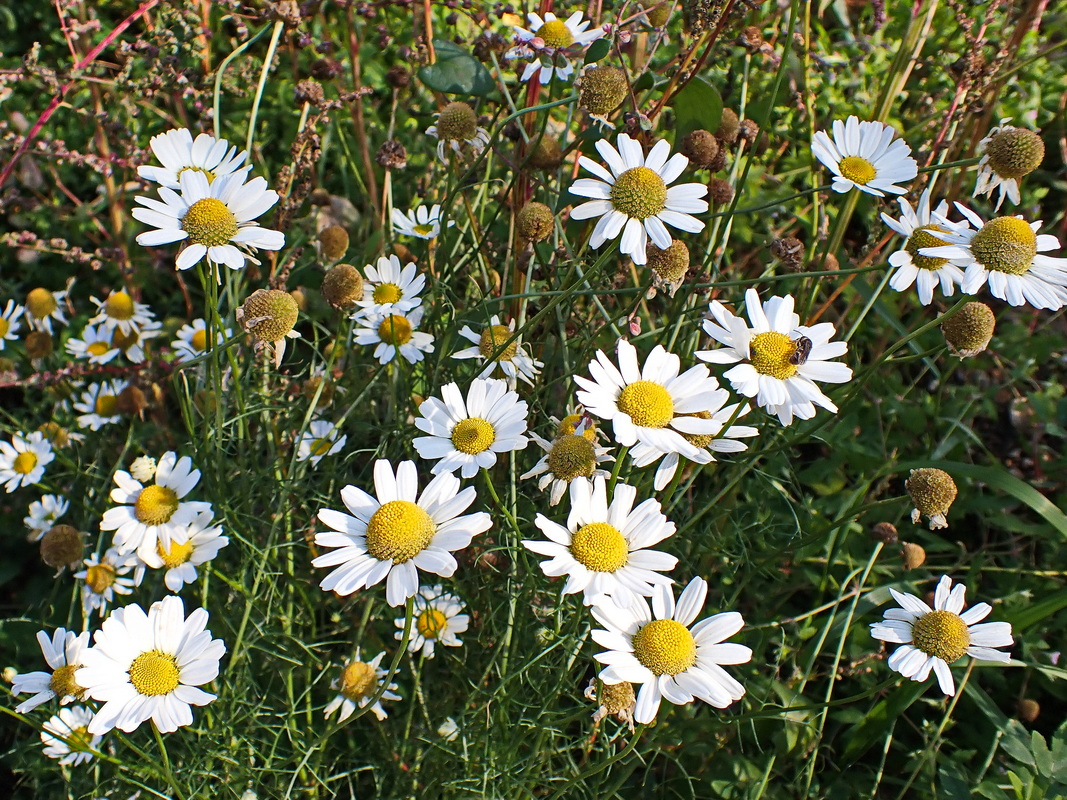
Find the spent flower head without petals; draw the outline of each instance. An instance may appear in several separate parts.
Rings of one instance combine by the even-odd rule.
[[[521,342],[521,337],[509,342],[516,329],[516,324],[514,318],[505,326],[498,315],[492,315],[488,325],[484,326],[481,332],[477,333],[468,325],[464,325],[459,335],[475,345],[458,351],[451,356],[456,359],[479,359],[484,366],[478,377],[487,379],[498,369],[504,374],[512,389],[516,388],[517,379],[533,386],[534,380],[544,366],[542,362],[531,357],[526,351],[526,346]]]
[[[973,197],[988,195],[999,189],[996,211],[1006,197],[1016,206],[1021,202],[1020,180],[1041,165],[1045,152],[1044,142],[1036,132],[1007,124],[1011,118],[1005,118],[978,143],[977,152],[981,157],[978,166],[978,174]]]
[[[896,132],[891,126],[877,121],[860,121],[853,115],[844,122],[836,120],[832,123],[833,137],[822,131],[816,132],[812,144],[812,151],[816,158],[833,172],[832,189],[841,194],[855,188],[880,198],[886,194],[905,194],[908,188],[898,184],[912,181],[918,174],[917,162],[911,156],[910,147],[901,139],[894,139]]]
[[[469,155],[476,159],[490,142],[490,136],[487,130],[477,124],[477,116],[472,108],[462,100],[449,103],[435,115],[435,124],[426,129],[426,134],[438,138],[437,155],[439,160],[446,163],[449,149],[458,156],[463,157]]]

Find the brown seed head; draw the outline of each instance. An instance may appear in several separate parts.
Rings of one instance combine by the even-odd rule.
[[[952,351],[961,358],[974,356],[984,351],[990,343],[995,327],[995,314],[989,306],[980,302],[969,302],[962,307],[951,317],[942,324],[941,329],[947,343]]]
[[[331,225],[320,232],[318,239],[323,259],[328,262],[337,261],[344,257],[349,247],[349,235],[346,229],[339,225]]]
[[[906,570],[916,569],[924,564],[926,559],[926,554],[924,549],[919,545],[907,542],[903,544],[901,554],[903,565]]]
[[[520,237],[526,240],[535,242],[542,241],[549,237],[554,229],[554,215],[551,209],[545,204],[535,201],[526,204],[519,212],[516,218],[516,228]]]
[[[535,144],[528,157],[527,162],[529,166],[539,170],[552,170],[558,168],[563,162],[564,157],[558,138],[545,134]]]
[[[27,355],[32,359],[47,358],[53,351],[54,347],[54,343],[51,335],[45,331],[34,331],[28,334],[24,342]]]
[[[717,137],[723,142],[729,145],[733,144],[737,141],[739,130],[739,118],[735,111],[728,108],[724,108],[722,114],[719,127],[716,133]]]
[[[886,544],[895,544],[898,540],[898,533],[896,528],[892,523],[886,522],[880,522],[872,526],[870,533],[873,538]]]
[[[647,265],[662,282],[668,284],[678,283],[685,277],[690,265],[690,253],[686,244],[675,238],[667,249],[661,249],[651,243],[647,244],[646,251]]]
[[[42,560],[50,567],[57,569],[74,564],[82,559],[84,548],[84,535],[73,526],[61,524],[55,526],[45,533],[40,543],[40,551]]]
[[[715,206],[723,206],[731,203],[734,197],[734,190],[731,184],[727,180],[714,177],[709,180],[708,187],[710,199]]]
[[[299,312],[299,307],[294,298],[287,292],[279,290],[268,290],[260,289],[248,297],[240,310],[239,321],[245,329],[250,332],[261,342],[275,342],[283,339],[294,328]]]
[[[337,264],[328,271],[324,277],[321,290],[326,301],[336,308],[343,309],[353,308],[358,300],[362,298],[364,290],[364,279],[356,267],[350,264]]]
[[[688,158],[693,166],[697,168],[709,168],[718,158],[720,151],[720,144],[717,138],[708,131],[700,129],[692,132],[682,139],[680,152]]]

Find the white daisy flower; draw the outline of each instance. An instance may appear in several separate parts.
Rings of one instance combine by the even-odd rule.
[[[82,591],[82,602],[83,614],[87,619],[95,610],[104,615],[109,604],[113,603],[116,595],[130,595],[135,587],[140,584],[144,570],[144,564],[135,553],[122,554],[113,546],[107,550],[101,559],[94,555],[84,560],[85,569],[74,574],[74,578],[83,580]]]
[[[751,407],[747,404],[738,413],[739,404],[723,406],[730,394],[724,389],[719,389],[719,398],[712,408],[691,415],[717,423],[718,429],[715,434],[683,434],[684,438],[700,450],[697,458],[691,459],[700,465],[715,462],[714,453],[733,453],[745,451],[749,445],[737,440],[757,436],[759,432],[755,427],[739,425],[726,426],[736,413],[738,418],[748,413]],[[654,477],[654,490],[659,491],[665,488],[675,476],[680,458],[679,454],[675,452],[665,454],[649,445],[638,442],[631,451],[634,467],[643,468],[660,461]]]
[[[812,144],[812,151],[816,158],[833,173],[832,187],[835,192],[844,193],[854,188],[872,195],[881,197],[887,194],[905,194],[907,188],[896,184],[913,180],[918,174],[917,162],[911,156],[910,147],[901,138],[894,141],[895,131],[891,126],[877,121],[860,121],[853,115],[844,122],[836,119],[832,124],[833,138],[824,131],[815,132]]]
[[[146,565],[154,569],[165,569],[164,582],[170,592],[179,593],[185,584],[192,584],[198,578],[197,567],[210,561],[216,557],[220,549],[228,545],[230,539],[222,534],[222,527],[212,525],[212,512],[203,512],[187,528],[185,541],[180,543],[172,540],[168,548],[161,542],[157,542],[154,558],[145,561]]]
[[[466,102],[454,101],[447,104],[439,113],[435,114],[435,124],[426,129],[426,134],[438,139],[437,156],[440,161],[447,163],[447,155],[449,147],[457,155],[462,156],[468,149],[472,158],[477,158],[489,143],[490,139],[488,131],[477,124],[477,116],[474,111]]]
[[[546,12],[543,19],[540,15],[531,12],[527,14],[529,29],[515,25],[515,40],[519,45],[505,53],[506,59],[532,58],[525,68],[519,80],[526,83],[536,74],[541,85],[549,84],[554,76],[560,81],[569,81],[575,70],[567,54],[578,55],[583,49],[607,33],[602,26],[587,30],[592,23],[583,19],[582,11],[574,13],[564,21],[558,18],[551,12]]]
[[[297,457],[298,461],[310,460],[312,467],[317,467],[323,457],[340,453],[347,440],[347,436],[341,433],[334,423],[323,420],[315,420],[310,423],[310,429],[304,433],[299,441]]]
[[[414,461],[400,461],[395,474],[389,460],[377,460],[374,468],[375,498],[350,484],[341,490],[341,497],[350,514],[322,508],[317,517],[333,530],[316,534],[315,541],[320,547],[337,548],[316,558],[311,563],[316,567],[338,567],[320,582],[321,589],[344,596],[386,580],[387,600],[390,606],[398,606],[419,590],[419,569],[449,578],[458,566],[452,552],[466,548],[474,536],[492,527],[491,517],[483,511],[459,517],[477,498],[473,486],[460,491],[460,481],[451,473],[437,474],[419,496],[417,474]]]
[[[847,353],[847,342],[829,342],[836,330],[830,322],[801,327],[799,315],[794,312],[794,298],[790,295],[773,297],[761,305],[756,289],[749,289],[745,296],[746,311],[752,327],[714,300],[709,307],[712,319],[703,323],[703,331],[725,347],[695,353],[699,359],[716,364],[739,364],[723,374],[736,391],[749,398],[756,397],[758,405],[778,417],[782,425],[790,425],[794,418],[809,419],[815,415],[816,404],[836,414],[837,408],[814,382],[845,383],[851,379],[852,371],[847,365],[827,361]]]
[[[540,563],[541,570],[549,577],[568,575],[562,594],[584,593],[583,602],[588,606],[600,595],[607,594],[617,597],[624,603],[641,596],[651,596],[655,586],[673,584],[673,579],[659,573],[673,570],[678,561],[675,556],[649,548],[674,534],[677,527],[662,514],[660,503],[651,497],[634,508],[638,490],[623,483],[616,484],[610,505],[607,498],[606,479],[599,477],[589,480],[573,481],[570,485],[571,510],[565,527],[538,513],[534,523],[550,541],[525,540],[521,543],[531,551],[551,558]]]
[[[165,186],[158,189],[162,201],[141,197],[134,198],[143,207],[133,209],[132,214],[136,219],[158,229],[140,234],[135,241],[142,246],[153,247],[180,241],[187,242],[175,261],[177,269],[184,270],[194,266],[206,256],[209,262],[239,269],[244,267],[246,258],[258,263],[251,254],[255,249],[280,250],[285,244],[284,233],[262,227],[254,221],[277,203],[279,198],[277,191],[266,189],[267,182],[260,176],[244,184],[245,173],[240,171],[210,183],[204,173],[186,169],[180,177],[181,194]]]
[[[919,252],[923,256],[948,259],[957,266],[965,268],[961,289],[967,294],[975,294],[987,284],[992,295],[1014,306],[1030,305],[1040,309],[1057,310],[1067,304],[1067,259],[1048,256],[1041,253],[1058,249],[1061,245],[1054,235],[1037,233],[1042,224],[1041,220],[1029,223],[1017,216],[997,217],[985,223],[979,215],[957,202],[956,207],[974,227],[962,227],[948,232],[930,231],[931,235],[949,244],[922,248]]]
[[[610,476],[609,471],[599,468],[599,464],[614,461],[609,448],[601,446],[598,441],[596,428],[587,417],[579,421],[572,433],[558,431],[555,439],[549,442],[531,431],[530,436],[545,454],[532,469],[520,476],[520,481],[539,476],[538,487],[542,492],[550,487],[550,506],[556,506],[572,482],[589,481],[599,477],[606,478]]]
[[[121,352],[119,348],[112,344],[112,332],[103,326],[98,327],[92,324],[88,324],[79,338],[72,337],[66,341],[65,347],[68,353],[75,359],[86,360],[91,364],[101,365],[106,364],[118,356]]]
[[[680,374],[680,358],[658,345],[649,354],[643,367],[639,366],[635,346],[622,338],[617,343],[618,368],[602,350],[588,367],[593,379],[577,376],[573,379],[581,388],[576,394],[578,401],[593,415],[612,422],[615,441],[627,448],[641,442],[665,453],[678,452],[693,460],[701,458],[701,449],[687,440],[683,434],[702,435],[714,433],[721,424],[690,415],[714,407],[719,385],[704,365],[695,366]]]
[[[5,483],[4,487],[7,493],[13,492],[21,486],[29,486],[38,482],[43,476],[47,465],[53,461],[55,457],[50,441],[39,430],[26,434],[13,434],[11,442],[0,442],[0,481]]]
[[[206,133],[198,134],[194,141],[189,129],[181,128],[158,134],[150,139],[150,147],[163,166],[139,166],[137,170],[139,177],[175,190],[180,189],[180,178],[187,170],[202,173],[209,183],[238,172],[244,177],[252,167],[243,165],[248,153],[240,152],[225,139],[218,139]]]
[[[17,333],[20,329],[20,324],[19,319],[25,311],[24,307],[15,303],[13,300],[8,300],[3,312],[0,315],[0,350],[4,349],[6,341],[18,341]]]
[[[1043,161],[1045,150],[1044,143],[1036,132],[1006,124],[1011,118],[1005,118],[977,145],[977,152],[980,156],[976,186],[972,196],[992,195],[994,191],[999,189],[996,211],[999,207],[1007,196],[1013,204],[1017,205],[1021,202],[1020,185],[1021,178],[1035,170]]]
[[[182,598],[172,595],[153,604],[146,613],[139,605],[133,604],[114,610],[93,636],[93,645],[82,656],[84,666],[75,672],[75,678],[91,698],[103,703],[88,727],[89,733],[100,734],[116,728],[130,733],[150,718],[160,733],[168,733],[193,723],[191,705],[203,706],[212,702],[216,696],[196,688],[215,679],[219,671],[219,661],[227,650],[222,639],[213,639],[206,627],[209,612],[200,607],[186,617]]]
[[[406,213],[396,208],[392,210],[391,216],[394,233],[398,235],[406,235],[429,240],[437,237],[441,232],[440,214],[441,208],[438,203],[429,208],[420,204]],[[450,219],[446,227],[451,227],[455,225],[455,221]]]
[[[190,323],[182,326],[177,333],[178,338],[170,343],[177,354],[176,362],[181,363],[191,360],[202,355],[208,351],[208,335],[206,321],[202,318],[197,318]],[[227,327],[223,330],[215,330],[216,347],[220,346],[234,335],[232,329]]]
[[[463,479],[473,478],[480,469],[489,469],[496,463],[498,454],[524,449],[529,441],[526,436],[528,405],[513,391],[509,391],[506,381],[495,379],[477,379],[471,383],[465,400],[456,382],[442,386],[441,400],[431,397],[419,406],[420,417],[415,419],[416,428],[430,435],[414,438],[413,445],[420,457],[428,461],[437,460],[431,471],[435,475],[459,470]]]
[[[434,658],[436,644],[453,647],[462,646],[462,641],[456,635],[467,631],[470,619],[468,615],[461,613],[465,607],[463,601],[455,595],[445,592],[440,584],[430,587],[421,587],[415,597],[415,607],[412,633],[408,646],[408,652],[413,653],[421,652],[424,658]],[[403,640],[403,631],[406,626],[406,616],[394,620],[398,629],[394,635],[397,640]]]
[[[366,707],[379,690],[389,671],[379,666],[385,655],[384,650],[368,662],[362,662],[359,647],[354,659],[346,661],[340,676],[331,683],[331,688],[340,692],[325,708],[325,717],[329,718],[339,708],[338,723],[344,722],[359,708]],[[382,695],[370,709],[379,721],[383,720],[388,716],[381,704],[381,700],[399,701],[403,699],[396,693],[397,683],[389,683]]]
[[[64,306],[69,292],[65,290],[54,292],[40,287],[32,290],[28,293],[25,304],[24,317],[25,322],[31,329],[53,333],[53,321],[65,325],[67,321],[64,310]]]
[[[932,669],[945,696],[953,696],[956,690],[949,666],[967,654],[976,659],[1006,663],[1010,661],[1009,654],[993,649],[1013,645],[1011,626],[1008,622],[993,622],[978,624],[993,610],[988,603],[979,603],[963,613],[965,588],[962,584],[952,587],[952,580],[944,575],[936,586],[933,610],[916,596],[889,588],[890,593],[901,607],[887,609],[881,622],[871,624],[871,635],[877,639],[902,645],[895,650],[888,660],[889,668],[914,681],[926,681]]]
[[[156,321],[153,313],[147,305],[136,301],[124,290],[112,291],[105,300],[100,300],[95,297],[90,298],[97,307],[98,314],[89,320],[89,325],[100,325],[109,332],[117,330],[126,335],[151,326]]]
[[[356,328],[353,332],[353,340],[357,345],[376,345],[373,355],[381,365],[389,363],[398,353],[410,363],[416,363],[423,360],[425,354],[434,352],[434,337],[430,334],[416,330],[421,322],[425,309],[420,306],[402,314],[393,314],[382,316],[359,316],[356,321],[365,327]]]
[[[700,699],[717,708],[725,708],[745,694],[745,688],[720,666],[742,664],[751,661],[752,651],[748,647],[723,641],[738,632],[745,623],[738,612],[721,613],[707,618],[690,627],[704,605],[708,584],[699,576],[692,580],[675,603],[672,589],[662,585],[655,587],[650,611],[647,600],[632,597],[628,603],[606,596],[596,599],[590,611],[605,628],[592,630],[592,639],[608,650],[594,657],[606,666],[598,675],[605,684],[614,685],[625,681],[641,686],[637,696],[634,718],[641,725],[655,720],[663,697],[678,706]]]
[[[15,713],[24,714],[58,696],[61,706],[84,698],[84,690],[73,678],[74,672],[81,664],[82,653],[89,647],[89,631],[80,634],[58,627],[50,637],[45,631],[38,631],[37,640],[50,671],[39,671],[15,675],[12,684],[12,695],[19,695],[29,693],[34,695],[16,706]]]
[[[504,346],[515,332],[516,327],[514,318],[507,325],[503,325],[498,315],[493,315],[480,334],[474,332],[469,325],[464,325],[460,332],[460,336],[474,343],[475,347],[468,347],[453,354],[451,358],[460,359],[478,358],[485,365],[477,377],[487,379],[498,367],[505,376],[513,390],[519,378],[531,386],[544,364],[528,355],[520,338]]]
[[[75,418],[79,426],[95,431],[106,425],[120,422],[122,418],[118,408],[118,398],[122,391],[126,388],[126,384],[118,379],[91,384],[82,392],[80,400],[76,401],[73,406],[76,412],[82,412]]]
[[[377,259],[377,267],[368,264],[364,269],[365,278],[363,298],[355,302],[359,308],[353,316],[370,316],[398,314],[404,314],[420,305],[423,300],[419,295],[425,287],[426,280],[424,274],[418,273],[415,263],[408,263],[402,269],[399,259],[395,254]]]
[[[69,507],[69,501],[65,498],[51,494],[45,494],[39,500],[31,502],[28,509],[28,514],[24,519],[24,524],[31,530],[30,541],[39,541],[47,531],[54,527],[58,520],[65,514]]]
[[[155,471],[155,483],[146,486],[123,470],[115,471],[114,480],[117,486],[110,494],[110,499],[119,505],[105,511],[99,527],[103,531],[114,531],[114,545],[122,553],[136,552],[142,561],[149,565],[158,561],[156,546],[171,547],[173,543],[184,544],[189,534],[189,527],[204,513],[213,513],[210,502],[183,500],[197,484],[201,475],[187,455],[179,459],[173,451],[168,451],[160,458]]]
[[[572,219],[581,220],[599,217],[591,235],[590,246],[596,248],[621,235],[619,251],[630,256],[635,264],[643,265],[647,262],[646,249],[649,240],[662,250],[671,246],[673,240],[666,225],[694,234],[703,230],[705,223],[690,215],[707,212],[707,186],[701,183],[688,183],[668,188],[681,174],[689,163],[688,158],[680,153],[670,157],[670,144],[665,140],[658,141],[645,157],[640,143],[625,134],[618,134],[616,150],[605,138],[596,142],[596,148],[607,164],[607,169],[584,155],[580,159],[580,165],[597,177],[576,180],[569,189],[571,194],[594,199],[574,207],[570,215]]]
[[[88,733],[88,727],[94,716],[93,712],[85,706],[76,706],[69,708],[64,708],[44,723],[41,739],[45,746],[43,750],[44,754],[50,758],[59,760],[61,766],[75,766],[90,761],[94,757],[91,750],[98,750],[103,736]]]
[[[903,247],[891,254],[888,261],[896,269],[889,283],[890,287],[899,292],[906,291],[915,283],[921,304],[926,305],[932,302],[934,289],[940,284],[942,293],[947,297],[953,296],[956,285],[962,284],[964,271],[947,259],[921,255],[919,251],[925,247],[940,246],[943,242],[932,231],[948,232],[966,229],[970,226],[966,222],[954,223],[947,219],[948,203],[943,199],[935,209],[930,209],[930,189],[926,188],[922,193],[916,210],[903,196],[898,199],[902,217],[897,221],[884,212],[880,215],[885,224],[904,239]]]

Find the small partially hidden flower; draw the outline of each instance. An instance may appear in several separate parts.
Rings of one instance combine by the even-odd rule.
[[[634,712],[636,708],[636,696],[632,684],[626,681],[616,684],[606,684],[593,677],[589,683],[584,694],[587,700],[598,702],[598,707],[593,716],[594,723],[598,723],[608,716],[612,716],[619,721],[627,725],[632,732],[635,728],[634,723]]]
[[[381,688],[389,671],[379,666],[385,655],[384,650],[368,662],[361,661],[360,649],[358,647],[354,658],[345,662],[340,677],[331,682],[331,688],[340,692],[325,708],[325,717],[328,718],[339,709],[338,722],[344,722],[354,713],[357,707],[362,708],[368,705]],[[382,700],[397,701],[403,699],[396,693],[397,683],[389,683],[385,690],[370,709],[379,721],[384,720],[388,716],[381,703]]]
[[[58,696],[61,706],[84,698],[84,689],[74,679],[74,672],[81,664],[81,656],[88,647],[90,636],[88,631],[79,634],[62,628],[57,628],[50,637],[45,631],[38,631],[37,640],[50,671],[39,671],[15,675],[12,681],[12,695],[31,693],[33,696],[19,704],[15,709],[16,713],[23,714]]]
[[[832,124],[833,138],[824,131],[815,132],[811,150],[816,158],[834,173],[832,187],[835,192],[847,192],[854,188],[879,197],[889,194],[905,194],[907,188],[898,184],[913,180],[918,174],[917,162],[911,156],[910,147],[901,139],[894,139],[895,131],[891,126],[877,121],[860,121],[853,115],[844,122],[836,119]]]
[[[46,494],[39,500],[31,502],[28,510],[28,514],[23,521],[31,531],[30,540],[34,541],[38,540],[65,514],[69,507],[69,501],[60,495]]]
[[[24,310],[23,306],[17,304],[12,300],[8,300],[7,304],[0,316],[0,350],[3,350],[6,341],[17,341],[18,337],[17,334],[20,328],[19,318],[23,314]]]
[[[462,646],[462,642],[457,635],[468,630],[470,617],[462,612],[466,606],[460,598],[447,592],[439,584],[431,587],[421,587],[415,597],[413,628],[408,647],[410,653],[421,652],[424,657],[433,659],[436,644],[452,647]],[[406,625],[406,617],[395,619],[395,624],[398,629],[393,636],[398,640],[403,640],[403,631]]]
[[[309,430],[303,434],[298,444],[297,461],[310,460],[312,467],[317,467],[323,457],[336,454],[342,450],[347,440],[347,436],[339,431],[334,423],[324,420],[315,420],[310,423]]]
[[[199,133],[194,140],[190,131],[184,127],[158,134],[150,140],[150,147],[163,167],[144,165],[137,168],[139,177],[174,190],[180,189],[180,178],[187,171],[199,172],[205,176],[209,183],[237,172],[245,176],[252,167],[242,165],[248,156],[245,151],[240,152],[225,139],[218,139],[206,133]]]
[[[45,723],[41,735],[41,740],[44,745],[43,753],[50,758],[55,759],[63,766],[75,766],[90,761],[94,757],[91,751],[98,750],[103,736],[96,734],[90,734],[87,729],[93,718],[93,712],[84,706],[76,706],[62,709]]]
[[[440,234],[441,228],[440,216],[441,208],[438,203],[429,208],[420,204],[406,213],[399,209],[393,208],[391,216],[394,233],[400,235],[406,235],[428,240],[436,237]],[[455,220],[449,219],[448,227],[455,226]]]
[[[1001,119],[1001,124],[993,128],[986,137],[979,142],[977,151],[981,158],[978,165],[978,175],[973,197],[990,194],[999,189],[996,210],[1000,207],[1006,195],[1015,206],[1021,202],[1020,185],[1021,178],[1035,170],[1042,163],[1045,152],[1044,143],[1038,134],[1030,130],[1009,125],[1010,118]]]
[[[905,488],[915,506],[911,515],[913,523],[918,523],[923,515],[929,519],[929,526],[931,530],[948,527],[947,514],[957,495],[958,491],[953,479],[947,472],[934,468],[923,468],[910,471],[909,477],[905,482]]]
[[[921,304],[926,305],[932,302],[934,289],[939,285],[943,294],[947,297],[954,295],[956,285],[963,284],[964,271],[947,259],[921,255],[922,248],[942,245],[942,240],[935,234],[969,228],[968,223],[952,223],[947,219],[948,203],[943,200],[935,209],[931,209],[930,190],[925,188],[921,195],[916,209],[903,197],[898,198],[902,218],[895,220],[884,212],[880,215],[885,224],[904,239],[903,247],[890,255],[888,261],[895,269],[888,285],[896,291],[903,292],[915,284]]]
[[[468,325],[464,325],[459,335],[476,345],[458,351],[451,356],[456,359],[480,359],[485,365],[477,377],[488,378],[498,367],[505,376],[510,386],[514,390],[518,379],[533,386],[533,381],[544,365],[529,355],[520,337],[510,341],[516,330],[515,319],[510,320],[507,325],[502,324],[500,317],[494,314],[479,335]]]

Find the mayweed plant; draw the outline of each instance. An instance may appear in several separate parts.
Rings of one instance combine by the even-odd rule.
[[[147,0],[137,3],[21,3],[0,11],[0,522],[8,543],[0,576],[0,794],[6,798],[548,798],[990,798],[1067,797],[1063,648],[1067,543],[1067,357],[1063,94],[1063,3],[652,1],[533,4]]]

